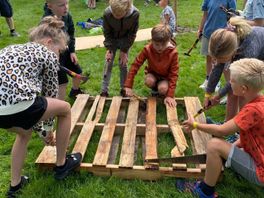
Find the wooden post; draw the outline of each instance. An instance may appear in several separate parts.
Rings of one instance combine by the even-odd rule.
[[[176,18],[175,23],[176,23],[175,25],[175,29],[177,32],[178,20],[178,15],[177,8],[178,6],[177,5],[178,1],[176,0],[174,0],[173,3],[173,10]]]

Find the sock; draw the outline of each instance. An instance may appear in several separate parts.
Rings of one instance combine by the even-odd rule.
[[[13,29],[9,31],[12,33],[15,32],[15,29]]]
[[[208,185],[203,181],[202,181],[199,186],[204,193],[205,194],[208,196],[212,195],[215,191],[215,187],[213,185],[213,187]]]
[[[207,81],[209,79],[209,75],[207,75],[206,78]]]
[[[64,165],[58,166],[57,167],[57,168],[62,169],[66,166],[66,162],[67,160],[66,158]]]

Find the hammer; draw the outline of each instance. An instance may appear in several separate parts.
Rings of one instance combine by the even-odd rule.
[[[82,80],[82,84],[87,82],[88,78],[89,79],[90,74],[89,72],[86,76],[79,74],[78,74],[66,68],[67,67],[60,66],[60,69],[65,72],[69,75],[73,77],[75,77]]]
[[[194,47],[195,49],[197,44],[198,43],[202,36],[202,34],[198,37],[200,38],[197,38],[191,47],[188,51],[189,52],[184,53],[184,55],[188,56],[192,56],[190,54]]]

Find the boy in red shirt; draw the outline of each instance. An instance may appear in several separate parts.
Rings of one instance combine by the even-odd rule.
[[[171,33],[169,25],[159,24],[154,27],[151,32],[152,38],[151,43],[146,45],[139,55],[135,59],[133,64],[132,64],[124,85],[127,96],[132,96],[133,94],[132,90],[134,78],[140,68],[147,59],[148,65],[145,69],[146,76],[145,77],[145,85],[152,89],[157,89],[159,94],[165,96],[164,102],[168,104],[169,106],[174,107],[176,106],[176,102],[174,98],[174,94],[178,77],[179,66],[178,63],[178,53],[175,46],[171,41]]]
[[[230,167],[246,179],[251,182],[260,186],[264,186],[264,97],[261,93],[261,91],[264,87],[264,62],[253,58],[251,59],[241,59],[231,64],[230,69],[231,74],[230,81],[234,95],[235,95],[245,98],[246,103],[239,113],[232,119],[221,125],[197,123],[190,114],[189,117],[183,124],[185,130],[190,131],[195,128],[215,136],[216,137],[207,142],[207,152],[206,171],[204,181],[195,185],[194,189],[194,193],[199,195],[199,197],[213,197],[214,187],[215,186],[222,169],[222,159],[226,160],[225,166]],[[223,139],[217,138],[237,132],[235,131],[240,131],[240,138],[233,144],[227,142]]]

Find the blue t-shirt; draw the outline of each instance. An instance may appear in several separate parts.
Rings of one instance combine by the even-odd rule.
[[[264,18],[264,0],[247,0],[247,4],[246,2],[245,8],[243,12],[243,15],[247,20],[262,19]]]
[[[206,12],[208,13],[207,18],[204,25],[203,34],[205,37],[209,39],[212,33],[217,29],[226,27],[227,19],[227,15],[224,11],[220,9],[220,6],[223,6],[228,9],[233,8],[231,9],[236,9],[236,0],[216,0],[218,1],[212,0],[204,0],[202,7],[202,11]]]
[[[168,24],[170,27],[172,33],[176,32],[175,31],[176,18],[173,10],[170,6],[166,6],[163,10],[160,17],[161,17],[162,22],[164,23],[166,22],[165,15],[168,15],[169,16],[169,20]]]

